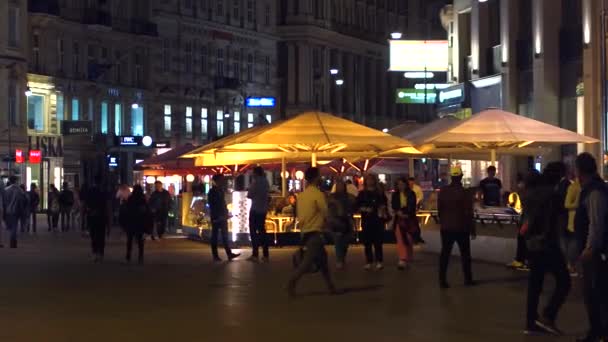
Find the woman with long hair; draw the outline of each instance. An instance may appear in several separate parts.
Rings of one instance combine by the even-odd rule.
[[[416,220],[416,194],[410,189],[407,178],[400,178],[397,182],[396,191],[392,193],[391,206],[394,212],[395,217],[394,226],[397,244],[397,251],[399,256],[398,269],[402,270],[408,267],[413,255],[413,250],[414,240],[413,235],[416,231],[417,227],[414,220]]]
[[[375,176],[371,175],[366,175],[364,181],[364,189],[358,194],[356,202],[356,208],[361,212],[362,238],[364,245],[366,260],[365,270],[370,270],[374,261],[376,264],[376,269],[379,270],[383,269],[383,241],[385,224],[388,218],[387,205],[387,200],[385,195],[381,190]]]
[[[138,262],[142,265],[144,256],[144,233],[146,230],[146,225],[150,221],[151,213],[143,189],[140,185],[135,185],[131,194],[124,205],[125,215],[124,220],[127,236],[126,257],[126,261],[130,263],[133,241],[135,239],[138,245]]]

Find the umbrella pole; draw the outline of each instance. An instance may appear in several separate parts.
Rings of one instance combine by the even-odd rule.
[[[409,178],[410,177],[415,177],[415,169],[414,158],[409,158],[408,165]]]
[[[317,153],[315,152],[313,152],[311,156],[311,163],[312,167],[317,167]]]
[[[496,160],[497,158],[496,153],[496,149],[491,149],[491,165],[494,166],[496,165]]]
[[[287,193],[287,186],[286,167],[286,158],[283,156],[281,159],[281,193],[283,198],[285,198]]]

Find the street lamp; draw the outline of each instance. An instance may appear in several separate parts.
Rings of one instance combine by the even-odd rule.
[[[29,86],[26,89],[25,94],[28,98],[29,97],[33,94]]]
[[[329,70],[331,75],[337,75],[339,72],[339,70],[335,68],[333,68]]]
[[[336,85],[341,86],[344,84],[344,80],[343,79],[339,79],[335,81]]]
[[[389,129],[388,128],[384,128],[383,130],[382,128],[382,132],[387,133],[388,133]]]
[[[391,34],[391,38],[394,40],[398,40],[402,38],[402,33],[400,32],[392,32]]]
[[[137,109],[139,108],[139,104],[138,103],[134,103],[131,105],[132,109]]]

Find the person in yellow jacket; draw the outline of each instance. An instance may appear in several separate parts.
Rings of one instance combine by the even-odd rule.
[[[568,263],[568,267],[571,275],[576,275],[576,268],[575,266],[578,255],[579,248],[578,247],[578,241],[575,232],[575,223],[574,225],[576,211],[579,205],[579,200],[581,192],[581,187],[580,183],[576,178],[568,187],[566,196],[564,206],[568,211],[568,223],[567,228],[562,237],[562,247]]]

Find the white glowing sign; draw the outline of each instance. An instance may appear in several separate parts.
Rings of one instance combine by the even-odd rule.
[[[407,40],[390,40],[390,71],[424,71],[447,72],[449,61],[448,58],[448,40],[421,41]]]

